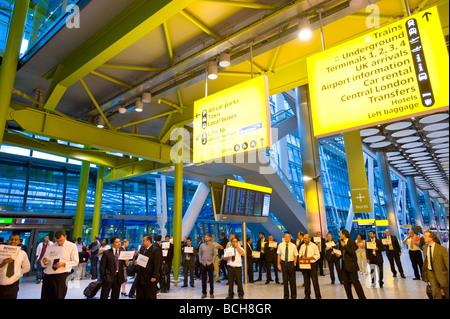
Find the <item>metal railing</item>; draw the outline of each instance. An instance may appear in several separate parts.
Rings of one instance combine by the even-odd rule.
[[[292,110],[290,109],[285,109],[271,115],[271,125],[274,126],[278,125],[290,118],[294,116],[294,114]]]

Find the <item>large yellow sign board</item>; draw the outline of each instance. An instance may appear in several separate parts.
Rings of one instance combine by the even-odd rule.
[[[315,137],[322,137],[404,119],[448,109],[449,103],[449,59],[437,8],[432,8],[369,33],[365,35],[315,55],[307,59],[308,74],[311,98],[311,104]]]
[[[270,131],[271,127],[270,116],[268,81],[266,76],[260,76],[197,101],[194,104],[194,138],[193,145],[194,163],[226,160],[236,155],[242,155],[243,153],[266,149],[271,146],[271,136]]]

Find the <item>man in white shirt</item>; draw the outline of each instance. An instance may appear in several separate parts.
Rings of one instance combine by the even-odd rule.
[[[245,252],[238,242],[237,238],[233,238],[231,242],[231,247],[234,251],[234,256],[230,257],[225,257],[227,260],[229,284],[229,288],[228,295],[226,299],[233,299],[234,295],[234,282],[237,281],[239,299],[243,299],[244,293],[242,282],[242,257],[245,256]]]
[[[278,254],[278,269],[282,271],[283,282],[284,286],[284,299],[289,299],[289,287],[290,291],[291,299],[297,299],[296,276],[296,266],[298,255],[297,248],[295,244],[291,242],[291,235],[285,232],[284,241],[278,245],[277,256]]]
[[[66,281],[71,272],[73,267],[78,266],[79,261],[78,250],[75,244],[68,241],[65,231],[60,230],[55,233],[56,243],[48,248],[41,262],[41,264],[44,269],[44,273],[43,284],[41,292],[41,299],[65,299],[68,287]],[[61,247],[61,251],[57,252],[57,247]]]
[[[316,262],[321,258],[319,249],[315,243],[311,242],[311,237],[309,234],[305,234],[303,238],[304,244],[301,246],[299,254],[299,263],[303,274],[305,287],[305,299],[311,299],[311,280],[312,280],[316,297],[316,299],[321,299],[320,287],[319,286]]]
[[[403,244],[408,246],[409,257],[414,271],[415,278],[412,279],[414,280],[421,280],[421,272],[423,265],[423,261],[422,252],[418,244],[419,242],[420,237],[414,233],[414,232],[411,228],[408,233],[408,236],[404,239]]]
[[[17,299],[17,295],[19,290],[19,282],[21,275],[30,271],[30,263],[27,256],[26,252],[19,248],[17,255],[15,258],[10,257],[5,259],[0,262],[0,300],[5,299]],[[7,242],[7,246],[1,248],[6,248],[12,246],[19,247],[20,237],[17,233],[10,236]]]

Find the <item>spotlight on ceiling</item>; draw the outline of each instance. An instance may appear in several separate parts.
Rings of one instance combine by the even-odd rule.
[[[302,19],[299,24],[299,37],[302,41],[306,41],[310,39],[311,39],[312,35],[311,24],[308,18],[306,17]]]
[[[143,103],[150,103],[151,101],[152,96],[150,92],[144,92],[142,95],[142,99],[141,99]]]
[[[102,116],[98,116],[96,120],[97,126],[99,128],[103,129],[105,124],[105,122]]]
[[[118,112],[121,114],[125,114],[127,112],[127,108],[124,106],[122,106],[118,108]]]
[[[144,107],[144,104],[140,98],[138,98],[136,102],[135,111],[138,112],[142,112]]]
[[[212,80],[214,80],[218,78],[218,67],[216,62],[214,61],[210,61],[208,64],[208,78]]]
[[[365,0],[351,0],[350,3],[350,7],[354,8],[361,7],[365,2]]]
[[[225,68],[229,67],[231,65],[231,61],[230,54],[225,52],[224,52],[220,55],[219,62],[220,67]]]

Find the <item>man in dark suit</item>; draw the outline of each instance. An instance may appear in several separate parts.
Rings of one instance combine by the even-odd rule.
[[[218,249],[219,267],[222,272],[224,276],[223,278],[224,280],[228,279],[227,268],[227,262],[224,258],[223,260],[222,258],[224,254],[224,249]],[[221,240],[220,241],[220,245],[225,248],[227,245],[229,241],[226,236],[226,233],[224,232],[223,231],[220,235]]]
[[[313,237],[313,241],[317,246],[319,250],[320,254],[320,258],[317,262],[316,264],[318,268],[317,270],[318,270],[320,276],[326,276],[324,275],[323,266],[323,262],[325,258],[326,247],[324,238],[322,238],[322,235],[320,231],[319,231],[317,232],[316,233],[316,237]],[[320,238],[320,243],[318,240],[316,241],[317,238]]]
[[[187,238],[186,242],[186,246],[182,248],[182,265],[183,269],[184,283],[183,288],[188,286],[188,271],[190,275],[190,286],[194,288],[194,274],[195,262],[195,258],[198,254],[196,247],[192,246],[192,242],[191,238]],[[186,252],[187,247],[189,251],[192,250],[192,254],[191,252]]]
[[[105,251],[103,254],[100,266],[100,272],[102,280],[102,284],[101,299],[107,299],[111,291],[111,299],[119,299],[120,293],[120,287],[126,280],[124,273],[124,264],[129,265],[129,261],[119,260],[120,253],[123,249],[121,246],[121,240],[117,237],[113,237],[110,241],[111,245],[111,249]]]
[[[260,253],[259,264],[259,275],[257,280],[255,281],[261,281],[262,279],[262,273],[263,269],[266,269],[266,263],[265,252],[264,250],[266,241],[264,232],[261,232],[259,235],[260,239],[257,242],[257,247],[256,251],[259,251]]]
[[[246,253],[247,262],[248,274],[248,282],[250,283],[254,283],[254,278],[253,255],[252,257],[253,250],[252,241],[250,237],[247,238]]]
[[[326,248],[325,249],[325,257],[328,263],[330,271],[331,284],[335,284],[335,279],[334,268],[336,268],[337,275],[340,282],[342,285],[343,281],[341,275],[340,258],[334,253],[333,249],[337,249],[338,248],[338,244],[334,241],[332,239],[332,234],[328,232],[327,237],[327,241],[325,244]]]
[[[344,282],[344,286],[346,293],[348,299],[353,299],[353,296],[351,286],[353,284],[359,299],[366,299],[362,286],[359,280],[358,274],[359,268],[357,261],[356,251],[358,247],[355,241],[351,238],[349,232],[343,228],[340,233],[340,250],[342,254],[342,278]]]
[[[376,238],[376,232],[372,230],[369,232],[370,240],[366,241],[366,255],[371,268],[372,284],[374,287],[375,283],[376,271],[378,268],[379,280],[379,285],[381,289],[384,283],[383,280],[383,258],[382,253],[385,249],[384,244],[383,246],[382,241]],[[370,242],[377,246],[373,249],[367,248]]]
[[[137,275],[135,280],[137,281],[136,290],[136,299],[156,299],[157,291],[157,283],[162,260],[162,251],[160,245],[152,245],[152,236],[147,234],[148,235],[144,235],[141,248],[139,253],[149,259],[145,267],[141,266],[137,266]],[[137,259],[139,260],[139,255]]]
[[[170,241],[171,239],[169,235],[165,236],[165,241],[162,245],[162,250],[163,254],[162,261],[162,268],[160,274],[160,285],[161,291],[162,293],[166,293],[170,291],[170,277],[172,265],[173,255],[173,249],[174,251],[173,245]]]
[[[430,282],[433,296],[433,299],[442,299],[441,290],[444,292],[445,299],[449,299],[449,254],[446,248],[442,246],[438,243],[438,238],[436,234],[426,230],[424,237],[425,244],[423,250],[425,258],[423,265],[423,275],[422,277],[424,281]]]
[[[401,248],[399,244],[398,238],[396,236],[392,236],[390,231],[388,228],[385,232],[387,240],[391,243],[385,246],[386,255],[388,258],[390,265],[391,270],[393,274],[393,278],[397,276],[397,272],[395,268],[394,261],[397,266],[398,269],[402,278],[406,278],[405,276],[400,257],[401,255]]]
[[[266,279],[266,283],[264,284],[268,284],[273,280],[271,274],[271,268],[273,267],[275,275],[275,281],[278,285],[280,283],[278,278],[277,259],[278,258],[277,253],[277,248],[270,247],[270,243],[273,242],[273,236],[269,236],[264,248],[265,253],[267,274]]]

